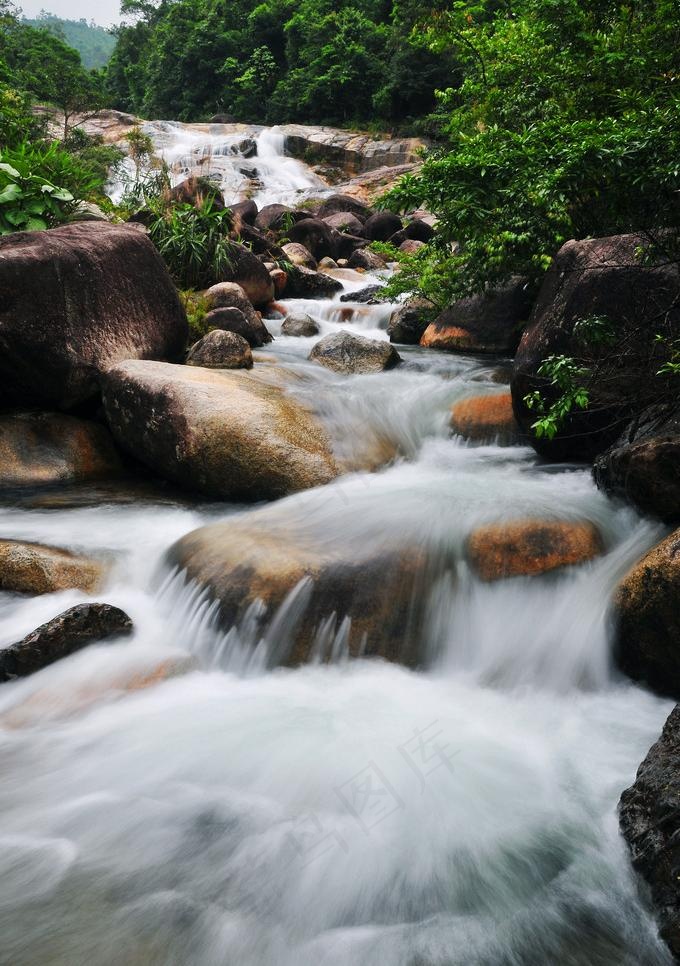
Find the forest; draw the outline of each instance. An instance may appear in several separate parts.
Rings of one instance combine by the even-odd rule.
[[[104,67],[108,62],[115,46],[116,40],[110,30],[100,26],[93,21],[67,19],[56,16],[43,10],[37,18],[25,18],[25,23],[32,27],[40,29],[47,29],[79,52],[84,67],[88,69],[95,69]]]

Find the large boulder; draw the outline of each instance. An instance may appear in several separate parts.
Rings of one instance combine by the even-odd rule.
[[[337,212],[337,213],[327,216],[322,219],[328,226],[337,231],[342,232],[348,232],[356,236],[362,237],[363,222],[350,212]]]
[[[275,292],[273,282],[266,267],[254,253],[244,246],[236,243],[231,243],[228,266],[222,270],[220,282],[229,282],[238,284],[244,291],[247,297],[254,306],[265,306],[273,300]]]
[[[254,226],[258,213],[258,205],[253,201],[249,199],[241,202],[235,203],[229,206],[233,216],[235,225],[240,223]]]
[[[603,551],[602,539],[596,527],[592,523],[582,522],[525,520],[479,526],[473,531],[467,540],[467,557],[473,571],[483,580],[488,582],[511,577],[541,575],[564,567],[585,563],[600,555]]]
[[[187,356],[186,365],[197,366],[206,368],[249,369],[253,368],[253,360],[251,348],[247,340],[234,332],[220,329],[214,329],[208,333],[191,348]],[[216,312],[239,312],[235,309],[223,309]]]
[[[678,842],[680,838],[680,784],[678,777],[680,766],[680,704],[668,716],[659,740],[652,747],[639,768],[633,785],[623,792],[619,805],[619,821],[621,832],[629,847],[633,866],[649,887],[662,938],[668,945],[676,962],[680,961],[680,890],[678,886]]]
[[[344,330],[325,336],[316,343],[310,354],[309,359],[337,373],[346,374],[378,372],[395,367],[401,362],[401,358],[392,345],[386,341],[369,339]]]
[[[607,492],[630,501],[643,511],[670,523],[680,523],[680,418],[664,408],[654,407],[635,420],[612,446],[597,458],[593,467],[594,478],[598,486]]]
[[[102,586],[107,569],[102,562],[59,548],[15,540],[0,540],[0,590],[31,595],[42,595],[70,589],[79,589],[91,594]]]
[[[174,359],[184,351],[188,332],[186,316],[174,286],[161,257],[145,234],[131,226],[100,223],[76,223],[45,231],[15,233],[0,239],[0,407],[29,405],[69,408],[97,394],[100,373],[121,360],[137,358]]]
[[[162,476],[188,489],[221,499],[261,500],[274,498],[328,482],[338,471],[324,432],[311,413],[293,400],[277,380],[277,372],[213,370],[156,363],[127,362],[110,369],[103,382],[103,399],[108,420],[118,444]]]
[[[352,214],[364,224],[371,214],[370,208],[359,200],[349,195],[341,194],[334,194],[324,200],[318,211],[318,217],[322,219],[335,214],[348,212]]]
[[[297,243],[287,243],[282,247],[286,260],[295,266],[304,267],[313,271],[317,269],[317,261],[308,249],[304,245]]]
[[[302,266],[296,266],[289,273],[288,282],[286,293],[287,298],[316,299],[329,299],[344,288],[342,283],[329,275],[321,272],[316,272]]]
[[[93,643],[130,635],[133,631],[132,621],[122,610],[107,604],[94,603],[75,606],[38,628],[21,641],[0,651],[0,682],[8,681],[31,674]]]
[[[356,249],[350,256],[348,260],[348,265],[350,268],[359,269],[372,272],[385,270],[387,266],[385,260],[378,254],[367,249]]]
[[[450,423],[453,432],[469,440],[476,442],[497,442],[503,444],[518,442],[518,428],[514,417],[511,394],[507,392],[473,397],[459,401],[452,407]]]
[[[123,468],[109,431],[102,425],[63,414],[51,413],[19,413],[0,416],[0,489],[14,489],[76,483],[119,476]]]
[[[208,312],[203,321],[203,325],[209,330],[222,330],[236,335],[246,340],[250,347],[258,348],[272,341],[272,337],[262,320],[256,317],[256,321],[246,317],[242,311],[235,307],[221,307]]]
[[[401,344],[415,345],[419,343],[422,336],[427,327],[434,312],[434,306],[426,298],[412,297],[395,309],[390,317],[387,328],[387,333],[391,342]]]
[[[272,341],[272,337],[241,285],[231,282],[223,282],[212,286],[204,294],[204,304],[212,318],[208,325],[233,331],[245,337],[251,346],[259,347]],[[229,315],[223,313],[219,318],[211,315],[214,311],[223,309],[236,309],[245,319],[248,325],[244,328],[241,318],[233,313]]]
[[[394,234],[402,229],[402,221],[398,216],[390,212],[384,211],[380,211],[370,216],[365,222],[363,233],[370,241],[380,241],[385,242],[389,240]]]
[[[301,244],[318,260],[326,256],[335,258],[337,253],[333,230],[322,219],[306,218],[292,225],[286,232],[288,238],[290,242]]]
[[[453,352],[505,355],[513,353],[518,343],[522,329],[529,317],[531,306],[530,294],[524,280],[516,277],[508,285],[460,300],[445,310],[427,327],[421,339],[422,346]]]
[[[614,631],[614,657],[620,668],[630,677],[647,685],[662,694],[680,699],[680,578],[680,530],[678,529],[646,554],[628,573],[620,583],[614,597],[612,612]]]
[[[254,226],[262,231],[283,231],[287,233],[288,227],[299,221],[308,217],[306,213],[295,210],[283,204],[270,204],[262,208],[257,215]]]
[[[222,626],[227,629],[241,621],[255,602],[264,627],[257,633],[260,638],[290,594],[296,600],[287,611],[286,627],[278,630],[269,657],[271,664],[297,665],[314,657],[329,657],[336,631],[344,630],[350,654],[375,655],[413,665],[421,661],[418,633],[426,597],[422,581],[426,561],[423,550],[402,546],[396,541],[385,542],[329,540],[323,530],[294,526],[268,508],[222,523],[210,524],[181,539],[169,552],[169,562],[181,569],[218,603]]]
[[[680,335],[680,272],[677,265],[658,257],[651,261],[640,253],[649,246],[649,239],[638,234],[567,242],[559,251],[543,283],[515,359],[512,388],[516,417],[527,434],[537,415],[525,402],[527,395],[539,390],[548,404],[554,400],[557,392],[539,372],[542,364],[554,354],[578,359],[586,369],[598,363],[604,367],[592,384],[589,408],[570,415],[554,439],[534,440],[534,445],[544,456],[555,459],[592,459],[615,441],[629,421],[646,407],[645,394],[654,394],[660,381],[656,373],[660,364],[653,351],[656,333]],[[614,343],[589,337],[588,320],[607,321]]]

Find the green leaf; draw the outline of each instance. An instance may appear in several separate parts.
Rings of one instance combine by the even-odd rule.
[[[46,222],[42,219],[33,217],[26,222],[26,230],[31,231],[35,231],[46,230],[48,226]]]
[[[0,163],[0,171],[2,171],[9,175],[13,178],[21,178],[20,172],[10,165],[6,163]]]
[[[10,203],[23,197],[24,195],[23,191],[18,185],[11,183],[4,188],[0,193],[0,204]]]

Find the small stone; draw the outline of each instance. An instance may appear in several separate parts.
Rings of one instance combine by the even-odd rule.
[[[235,332],[218,329],[214,329],[195,344],[190,350],[186,361],[188,365],[208,368],[251,369],[253,365],[252,351],[247,340]]]

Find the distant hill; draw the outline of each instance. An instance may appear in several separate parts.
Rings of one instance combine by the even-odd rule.
[[[46,28],[55,34],[72,47],[79,51],[84,66],[88,68],[99,68],[104,66],[108,63],[117,40],[105,28],[84,19],[76,20],[63,19],[43,11],[38,18],[32,19],[25,18],[25,22],[35,27]]]

